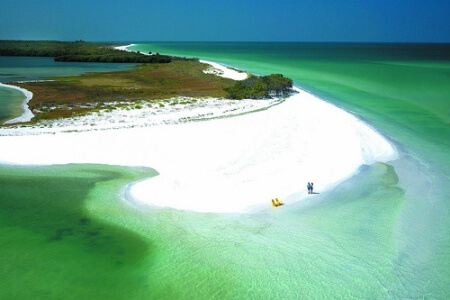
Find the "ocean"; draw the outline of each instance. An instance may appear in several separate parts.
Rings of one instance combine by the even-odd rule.
[[[150,169],[94,165],[74,165],[41,167],[0,165],[0,244],[2,248],[0,298],[63,298],[67,295],[92,298],[184,298],[209,299],[246,298],[281,299],[312,298],[425,298],[446,299],[450,297],[450,215],[450,44],[324,44],[280,43],[137,43],[130,49],[201,58],[258,74],[280,73],[293,79],[296,85],[354,114],[372,126],[398,147],[400,158],[392,162],[361,167],[358,173],[328,192],[279,210],[268,210],[253,214],[207,214],[141,207],[126,201],[123,195],[127,184],[157,174]],[[15,64],[22,66],[28,58],[17,58],[8,71],[0,70],[10,78],[46,78],[57,75],[38,68],[42,75],[27,75],[27,70],[15,71]]]

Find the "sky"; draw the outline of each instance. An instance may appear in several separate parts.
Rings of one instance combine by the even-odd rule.
[[[189,0],[63,0],[0,0],[0,39],[58,40],[115,41],[288,41],[313,42],[450,42],[450,0],[262,0]]]

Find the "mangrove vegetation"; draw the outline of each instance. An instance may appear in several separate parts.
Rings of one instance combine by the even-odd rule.
[[[234,99],[253,99],[268,98],[276,96],[277,97],[281,97],[289,95],[291,89],[293,85],[292,79],[287,78],[280,74],[273,74],[266,76],[252,76],[246,79],[241,81],[237,81],[234,85],[230,87],[225,89],[227,93],[227,98]]]
[[[197,60],[158,54],[146,55],[142,53],[119,50],[114,48],[119,44],[96,43],[80,41],[71,42],[53,41],[31,41],[9,40],[0,41],[0,56],[24,56],[47,57],[53,57],[55,61],[66,62],[92,62],[115,63],[168,63],[175,60]]]

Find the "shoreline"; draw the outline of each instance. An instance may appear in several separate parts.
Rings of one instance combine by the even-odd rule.
[[[204,71],[205,74],[212,74],[226,78],[232,79],[235,80],[243,80],[247,78],[248,77],[248,73],[243,71],[240,72],[231,68],[225,66],[219,63],[218,63],[211,61],[198,59],[200,63],[204,63],[210,65],[210,68]],[[114,49],[123,51],[132,52],[136,52],[127,48],[137,45],[135,44],[130,44],[128,45],[114,47]],[[139,52],[142,54],[147,55],[151,55],[153,54],[143,53],[145,52]]]
[[[249,77],[247,72],[240,72],[230,68],[224,66],[218,63],[210,61],[204,60],[199,60],[199,62],[207,64],[211,66],[211,68],[204,71],[204,73],[208,74],[212,74],[226,78],[229,78],[235,80],[243,80]]]
[[[305,186],[307,182],[314,182],[316,190],[322,192],[329,190],[357,173],[361,165],[394,160],[399,156],[396,147],[381,134],[351,113],[323,100],[304,90],[294,86],[295,93],[281,102],[250,113],[238,114],[230,118],[214,118],[201,122],[170,123],[161,122],[151,126],[126,128],[128,119],[121,119],[116,115],[111,115],[112,120],[119,123],[118,127],[102,130],[74,131],[62,132],[49,127],[47,134],[0,136],[0,140],[5,146],[0,149],[0,162],[11,164],[40,165],[79,163],[150,167],[158,172],[158,176],[132,183],[125,188],[125,198],[130,202],[154,207],[201,212],[228,213],[253,213],[270,206],[270,199],[277,197],[287,204],[294,203],[308,197]],[[222,69],[229,69],[234,76],[244,74],[215,63]],[[177,117],[180,112],[186,112],[186,107],[181,107],[172,114]],[[204,107],[207,116],[214,109],[213,105]],[[270,100],[251,100],[250,104],[265,103]],[[134,119],[135,109],[125,112]],[[17,128],[26,132],[29,128]],[[242,99],[236,103],[246,104]],[[27,148],[36,150],[28,153]],[[226,100],[218,100],[223,105]],[[8,129],[0,129],[0,134]],[[92,122],[99,119],[93,116]],[[80,128],[79,124],[73,127]]]
[[[23,111],[21,115],[12,119],[7,120],[2,124],[11,124],[30,121],[34,116],[34,115],[28,106],[28,102],[32,99],[33,95],[33,93],[32,92],[20,87],[12,85],[1,83],[0,82],[0,86],[4,86],[3,87],[15,89],[20,91],[24,94],[26,98],[23,102],[22,105],[22,109]]]
[[[320,99],[313,95],[295,87],[303,101],[311,101],[327,110],[327,114],[339,114],[340,121],[346,119],[347,123],[344,130],[350,127],[356,127],[355,134],[360,140],[353,139],[346,134],[345,140],[339,134],[342,130],[341,126],[321,128],[319,132],[326,133],[333,132],[327,136],[322,135],[323,138],[334,139],[338,144],[352,143],[357,145],[353,150],[346,147],[334,148],[331,156],[325,157],[329,149],[319,141],[314,149],[302,157],[312,162],[302,165],[310,175],[300,174],[291,168],[291,163],[281,160],[281,165],[288,169],[281,180],[274,181],[269,175],[262,182],[244,190],[241,185],[241,192],[244,196],[229,191],[239,189],[239,180],[228,179],[228,174],[215,181],[216,186],[210,181],[211,198],[218,195],[212,191],[221,190],[220,203],[225,203],[230,199],[239,199],[236,201],[229,201],[232,205],[209,206],[207,197],[197,202],[195,207],[181,202],[187,194],[189,199],[201,196],[198,190],[206,184],[199,185],[197,190],[190,188],[183,189],[181,201],[172,201],[168,205],[167,201],[148,200],[150,195],[155,194],[162,200],[172,186],[171,197],[179,193],[174,191],[181,188],[182,180],[179,175],[176,180],[164,178],[162,171],[159,176],[130,184],[126,197],[132,203],[136,202],[153,207],[166,208],[199,212],[230,213],[255,213],[270,207],[270,198],[278,197],[286,204],[295,203],[308,197],[305,186],[308,181],[316,182],[315,189],[322,193],[330,190],[342,182],[357,174],[362,165],[370,165],[377,162],[385,163],[398,158],[398,152],[395,145],[385,139],[383,135],[348,112]],[[276,164],[270,163],[272,170],[271,175],[284,172]],[[239,200],[252,198],[252,194],[257,194],[256,201],[248,201],[242,205]],[[287,99],[284,103],[296,101],[301,99]],[[208,182],[209,176],[203,176],[204,183]],[[323,175],[327,172],[336,172],[330,176]],[[278,185],[278,189],[270,188],[274,183]],[[249,175],[254,175],[263,170],[257,170]],[[189,185],[195,185],[195,180],[191,180]],[[320,152],[324,156],[312,155],[307,154],[316,154]],[[270,158],[266,157],[258,161],[262,162]],[[289,151],[290,156],[297,151]],[[294,150],[300,150],[304,145]],[[246,146],[243,152],[249,150]],[[316,178],[310,181],[308,177]],[[260,201],[264,196],[266,201]],[[290,182],[284,183],[285,178]],[[271,170],[264,167],[264,171]],[[227,186],[220,189],[220,185]],[[186,179],[190,175],[186,174]],[[337,165],[340,169],[336,170]]]
[[[128,44],[130,45],[120,46],[114,47],[114,49],[120,50],[122,51],[133,52],[135,51],[129,50],[126,48],[134,46],[137,44]]]
[[[134,102],[124,107],[120,107],[110,111],[106,108],[97,112],[88,113],[87,115],[51,120],[41,120],[39,123],[30,125],[13,125],[0,130],[0,136],[19,136],[49,134],[81,132],[98,131],[133,128],[142,128],[156,126],[182,124],[192,122],[201,122],[216,119],[233,117],[268,109],[283,102],[284,98],[279,98],[260,100],[247,99],[239,100],[234,100],[211,98],[197,98],[179,97],[164,100],[156,103],[152,103],[143,101],[138,104],[141,108],[136,108]],[[123,103],[109,103],[112,105],[118,105]]]
[[[300,90],[281,104],[266,110],[226,119],[215,119],[204,122],[192,122],[175,125],[162,125],[139,128],[63,133],[29,136],[2,136],[0,140],[5,146],[0,149],[0,161],[6,163],[36,165],[79,163],[89,163],[130,166],[145,166],[156,170],[160,175],[131,184],[127,192],[127,197],[132,197],[133,201],[156,207],[203,212],[228,213],[253,213],[270,206],[270,199],[277,197],[287,204],[293,203],[308,197],[304,185],[309,181],[315,182],[316,191],[325,192],[356,173],[362,164],[371,164],[377,161],[387,162],[396,158],[397,154],[395,147],[353,115]],[[42,145],[35,151],[28,153],[27,149],[34,149],[36,145]]]

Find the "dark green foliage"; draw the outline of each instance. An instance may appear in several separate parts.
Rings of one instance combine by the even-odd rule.
[[[140,54],[136,53],[132,53],[125,55],[117,55],[117,53],[108,53],[99,55],[91,54],[84,54],[66,55],[58,56],[54,58],[55,61],[66,62],[94,62],[117,63],[168,63],[172,61],[172,57],[163,55],[156,56],[158,55],[147,56]]]
[[[293,85],[292,79],[287,78],[280,74],[271,74],[271,75],[259,77],[253,76],[246,79],[242,81],[238,81],[231,87],[225,89],[227,93],[227,97],[233,99],[246,99],[269,98],[275,96],[279,97],[288,95]]]
[[[174,60],[197,60],[195,59],[189,59],[156,54],[157,55],[146,55],[139,53],[118,50],[114,49],[114,45],[102,43],[92,43],[80,41],[72,42],[46,41],[0,41],[0,56],[27,56],[54,57],[54,61],[67,62],[94,62],[117,63],[168,63]]]

